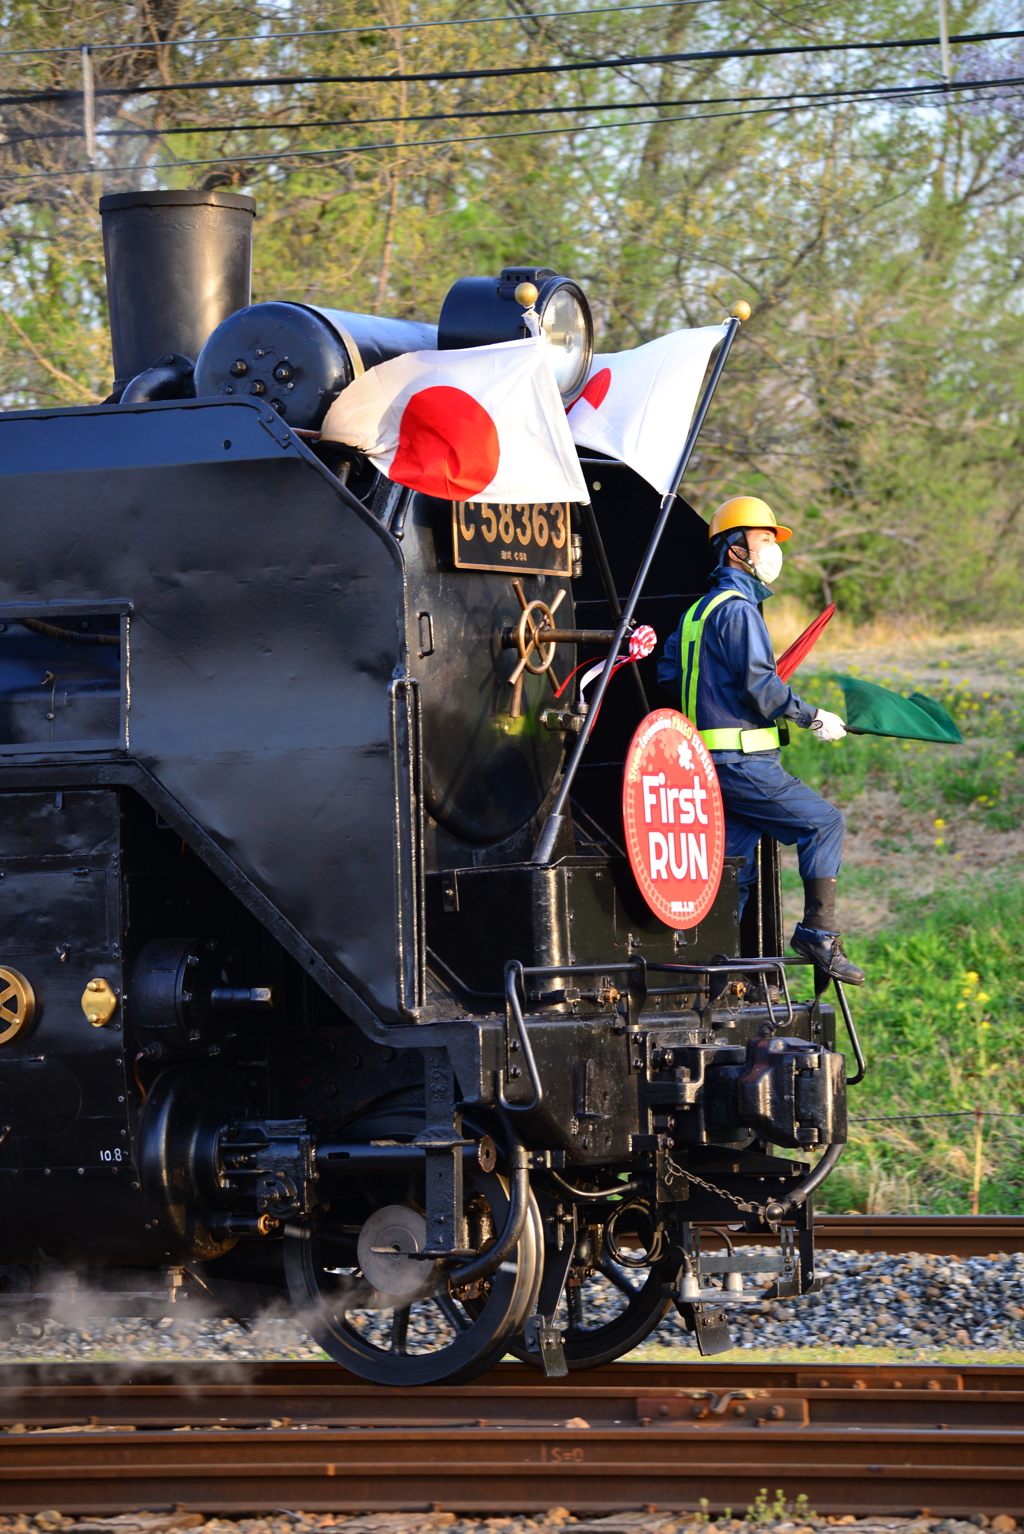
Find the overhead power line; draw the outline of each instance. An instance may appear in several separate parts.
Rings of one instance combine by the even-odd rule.
[[[903,1122],[935,1118],[968,1117],[987,1117],[1024,1119],[1024,1113],[970,1109],[965,1110],[935,1111],[866,1117],[862,1118],[850,1118],[850,1123],[864,1123],[894,1121]]]
[[[374,84],[429,83],[565,73],[645,65],[718,61],[747,58],[795,56],[855,51],[873,51],[938,46],[938,36],[924,38],[703,50],[673,53],[621,56],[559,64],[502,66],[479,70],[432,71],[384,75],[290,75],[223,79],[126,87],[105,86],[95,90],[95,97],[127,97],[200,90],[243,89],[322,84]],[[49,101],[81,101],[83,91],[56,89],[0,97],[0,106],[33,104]],[[950,43],[969,43],[1024,38],[1024,29],[1015,29],[951,36]]]
[[[91,52],[106,51],[132,52],[147,49],[181,47],[205,47],[210,45],[245,41],[272,42],[308,37],[313,38],[445,27],[454,27],[534,20],[560,19],[575,16],[640,11],[717,3],[717,0],[642,0],[642,2],[617,6],[586,7],[581,9],[535,13],[510,12],[500,15],[478,18],[457,18],[439,21],[371,24],[360,27],[328,29],[310,29],[281,33],[262,33],[243,35],[222,35],[124,43],[88,43]],[[81,44],[61,47],[0,50],[0,57],[79,53]]]
[[[457,144],[474,144],[515,138],[657,126],[664,124],[807,110],[820,106],[848,103],[817,100],[805,104],[773,105],[724,112],[692,113],[671,117],[644,118],[625,123],[574,125],[548,129],[528,129],[499,133],[448,137],[437,139],[381,142],[367,145],[353,145],[311,150],[280,149],[273,153],[253,155],[243,151],[209,158],[147,163],[143,165],[104,166],[99,168],[101,174],[222,165],[236,159],[248,165],[304,159],[341,158],[345,156],[396,149],[420,150]],[[0,182],[16,182],[97,174],[92,168],[75,171],[63,169],[58,171],[27,172],[14,174],[0,173]],[[910,95],[940,94],[952,90],[977,89],[973,82],[949,86],[941,82],[905,88],[899,99],[906,99]],[[883,103],[893,96],[893,88],[879,87],[874,95],[851,104]],[[1024,83],[1023,77],[992,82],[999,85]]]
[[[679,98],[664,100],[611,102],[520,108],[492,108],[460,112],[395,115],[357,119],[304,119],[296,121],[201,124],[164,128],[128,127],[95,130],[98,138],[157,138],[215,133],[283,131],[448,121],[470,121],[495,118],[543,116],[618,111],[652,110],[673,107],[804,101],[825,106],[863,98],[881,101],[961,91],[979,91],[1024,85],[1024,76],[1008,76],[990,80],[921,83],[908,86],[847,87],[821,91],[793,91],[723,97]],[[6,146],[84,137],[84,129],[74,128],[6,137]]]

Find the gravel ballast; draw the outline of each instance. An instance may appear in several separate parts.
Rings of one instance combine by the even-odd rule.
[[[991,1534],[1014,1534],[1019,1522],[1009,1515],[937,1519],[922,1513],[912,1517],[877,1516],[859,1519],[851,1515],[819,1517],[806,1511],[786,1512],[770,1505],[747,1510],[747,1517],[713,1516],[703,1503],[703,1513],[650,1508],[597,1518],[575,1517],[562,1506],[530,1515],[476,1518],[451,1512],[305,1515],[298,1511],[269,1516],[232,1519],[217,1517],[207,1520],[200,1514],[137,1514],[101,1519],[65,1517],[56,1512],[43,1512],[33,1517],[0,1517],[0,1534],[147,1534],[169,1534],[169,1530],[202,1530],[202,1534],[297,1534],[328,1529],[340,1534],[463,1534],[528,1534],[535,1530],[549,1531],[563,1528],[575,1534],[816,1534],[838,1528],[864,1534],[978,1534],[979,1529],[991,1530]]]
[[[926,1349],[951,1347],[989,1352],[1024,1346],[1024,1253],[963,1260],[923,1255],[858,1254],[831,1251],[818,1257],[823,1292],[793,1300],[758,1301],[753,1307],[726,1307],[738,1349],[780,1349],[866,1347]],[[247,1334],[234,1321],[206,1316],[189,1320],[168,1317],[158,1321],[89,1319],[87,1303],[79,1301],[77,1313],[35,1324],[20,1323],[14,1336],[0,1345],[0,1361],[57,1361],[119,1359],[203,1359],[207,1360],[316,1359],[324,1357],[286,1306],[260,1317]],[[623,1300],[605,1279],[596,1279],[587,1286],[587,1318],[592,1322],[616,1314]],[[648,1341],[685,1354],[695,1352],[695,1345],[673,1308]],[[432,1327],[443,1325],[432,1306],[423,1306],[414,1331],[429,1347]],[[379,1318],[366,1316],[371,1334]]]

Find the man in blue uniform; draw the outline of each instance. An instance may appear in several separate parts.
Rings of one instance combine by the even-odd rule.
[[[778,676],[769,635],[758,605],[769,597],[783,565],[779,544],[791,538],[791,530],[778,525],[772,509],[756,497],[740,496],[723,503],[712,517],[708,535],[718,558],[709,593],[687,611],[659,661],[659,682],[681,702],[682,711],[695,723],[715,763],[725,807],[727,855],[746,859],[740,874],[741,909],[757,877],[756,846],[762,834],[797,848],[805,895],[804,914],[791,939],[792,949],[841,982],[862,985],[865,976],[846,956],[836,921],[836,879],[840,869],[845,827],[841,811],[781,767],[778,719],[812,730],[821,742],[841,740],[847,731],[839,716],[804,703]]]

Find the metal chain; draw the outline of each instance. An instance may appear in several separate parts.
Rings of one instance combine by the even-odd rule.
[[[678,1166],[671,1158],[666,1157],[667,1174],[664,1179],[667,1185],[678,1176],[733,1203],[742,1212],[763,1215],[765,1206],[746,1201],[723,1189]]]

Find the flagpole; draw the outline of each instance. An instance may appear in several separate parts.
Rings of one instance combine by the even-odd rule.
[[[590,539],[614,622],[618,623],[622,615],[622,608],[618,598],[613,574],[611,570],[603,540],[592,504],[588,501],[580,506],[581,516]],[[641,718],[651,710],[637,665],[632,665],[629,670],[641,709]],[[580,462],[600,462],[600,460],[584,460]]]
[[[678,496],[678,488],[688,464],[734,340],[742,322],[750,316],[750,306],[741,301],[733,306],[719,352],[688,433],[671,482],[672,489],[663,496],[658,517],[641,566],[624,609],[581,732],[576,738],[575,748],[531,860],[533,864],[545,865],[550,862],[563,821],[575,777],[591,735],[620,650],[632,624],[634,613],[656,555],[659,544]]]

